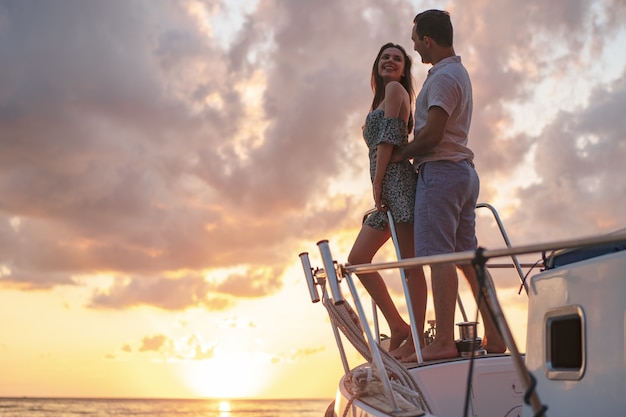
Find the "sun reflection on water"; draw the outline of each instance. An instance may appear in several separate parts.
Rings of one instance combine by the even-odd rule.
[[[220,413],[219,417],[228,417],[230,416],[231,406],[229,401],[220,401],[218,408],[218,410]]]

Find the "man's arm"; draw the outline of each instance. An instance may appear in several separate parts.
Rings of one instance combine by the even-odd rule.
[[[444,109],[438,106],[434,106],[429,109],[425,126],[416,134],[413,140],[393,153],[393,162],[409,159],[427,152],[432,149],[442,140],[449,116]]]

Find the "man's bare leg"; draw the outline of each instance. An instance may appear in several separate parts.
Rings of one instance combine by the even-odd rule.
[[[483,338],[482,347],[486,349],[488,353],[502,353],[506,351],[506,345],[497,327],[497,325],[493,320],[488,308],[488,301],[482,296],[482,301],[479,307],[485,331],[485,334]],[[472,265],[464,265],[460,267],[469,283],[475,297],[478,301],[480,291],[478,279],[475,271]],[[492,278],[487,269],[485,269],[485,280],[489,280],[493,286]]]
[[[455,266],[451,264],[439,264],[431,266],[431,278],[434,308],[437,325],[437,334],[434,341],[430,345],[426,346],[422,349],[422,356],[424,361],[453,358],[458,356],[458,352],[454,338],[454,328],[455,310],[458,288],[458,277]],[[414,352],[412,355],[402,358],[402,362],[411,362],[416,361],[416,355]]]

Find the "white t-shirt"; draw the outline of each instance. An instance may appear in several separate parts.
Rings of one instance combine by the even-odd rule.
[[[419,155],[414,158],[414,164],[416,168],[424,162],[443,160],[458,161],[466,160],[473,161],[474,154],[467,146],[473,106],[471,81],[465,67],[461,64],[461,56],[453,56],[441,60],[429,70],[428,75],[416,99],[415,116],[415,138],[421,129],[425,126],[428,112],[432,106],[438,106],[448,113],[449,119],[441,142],[427,153]]]

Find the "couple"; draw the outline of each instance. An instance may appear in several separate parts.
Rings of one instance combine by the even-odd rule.
[[[370,263],[379,248],[391,237],[385,211],[390,210],[394,218],[402,258],[449,253],[476,249],[475,222],[475,208],[479,191],[479,180],[473,165],[473,153],[467,146],[472,110],[472,91],[469,77],[453,47],[453,31],[449,13],[438,10],[428,10],[417,15],[413,21],[412,36],[414,47],[421,57],[422,63],[433,65],[415,101],[415,115],[410,111],[414,94],[411,79],[411,59],[401,46],[389,43],[381,47],[372,69],[372,86],[374,97],[363,132],[369,150],[371,175],[376,211],[366,219],[348,258],[350,264]],[[423,340],[427,293],[424,273],[422,267],[406,270],[406,276],[424,361],[458,357],[454,336],[455,307],[458,289],[457,267],[452,264],[431,265],[431,282],[437,327],[436,339],[426,347]],[[401,317],[390,296],[382,277],[377,272],[358,275],[361,281],[378,306],[390,326],[390,353],[405,362],[417,360],[409,324]],[[503,353],[506,347],[483,301],[479,307],[485,328],[483,346],[491,353]],[[460,265],[476,297],[479,290],[477,277],[471,265]],[[408,143],[408,132],[414,127],[414,139]]]

